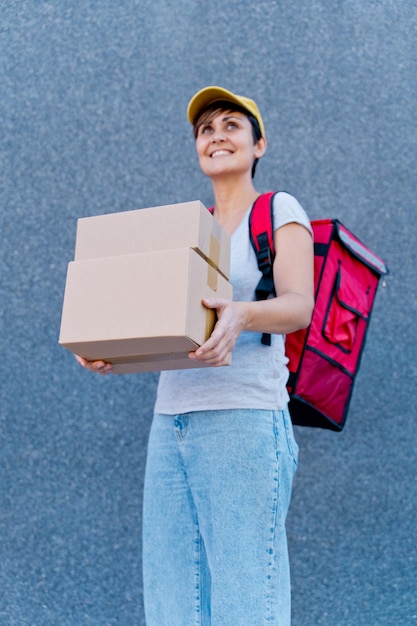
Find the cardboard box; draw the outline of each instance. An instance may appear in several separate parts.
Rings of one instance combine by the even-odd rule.
[[[202,254],[205,259],[222,273],[226,278],[230,278],[230,238],[200,201],[189,202],[83,218],[78,219],[75,255],[74,260],[79,261],[92,258],[123,255],[156,250],[166,250],[176,248],[190,247]]]
[[[64,299],[59,343],[69,350],[90,360],[101,359],[112,362],[114,373],[123,373],[197,367],[202,365],[188,358],[188,352],[194,350],[209,337],[215,322],[215,313],[202,305],[202,298],[213,297],[232,299],[232,287],[228,281],[194,249],[186,247],[112,256],[105,256],[80,260],[80,249],[84,250],[81,257],[87,254],[85,239],[83,245],[78,247],[77,260],[69,263]],[[104,255],[104,247],[99,249],[99,245],[94,249]],[[111,244],[110,250],[113,254],[117,246]]]

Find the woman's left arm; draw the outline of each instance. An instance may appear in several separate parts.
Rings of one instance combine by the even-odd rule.
[[[239,302],[211,299],[204,302],[206,307],[216,309],[218,321],[209,339],[190,356],[206,362],[213,366],[227,364],[230,360],[232,351],[239,335],[242,330],[275,334],[287,334],[309,325],[314,305],[314,257],[312,236],[307,229],[297,223],[290,223],[276,230],[274,236],[276,255],[274,263],[274,278],[276,297],[263,301]]]

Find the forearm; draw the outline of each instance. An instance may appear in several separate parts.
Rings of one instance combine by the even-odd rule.
[[[280,296],[263,301],[243,302],[239,302],[235,303],[239,308],[242,319],[242,330],[275,334],[286,334],[308,326],[310,322],[314,304],[313,300],[304,295],[293,292],[289,292]]]

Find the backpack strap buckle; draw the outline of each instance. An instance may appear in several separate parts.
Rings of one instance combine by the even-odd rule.
[[[260,271],[264,274],[269,272],[272,267],[273,260],[270,247],[269,245],[268,234],[265,232],[257,236],[257,239],[259,247],[257,254],[258,267]]]

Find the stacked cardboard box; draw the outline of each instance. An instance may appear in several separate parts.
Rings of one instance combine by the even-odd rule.
[[[90,360],[101,359],[113,363],[113,373],[124,373],[201,367],[200,363],[188,358],[188,353],[194,350],[208,338],[215,324],[215,313],[205,308],[201,299],[212,297],[232,299],[232,288],[228,280],[230,273],[230,238],[203,205],[198,201],[78,219],[74,261],[69,263],[63,305],[59,343],[69,350]]]

